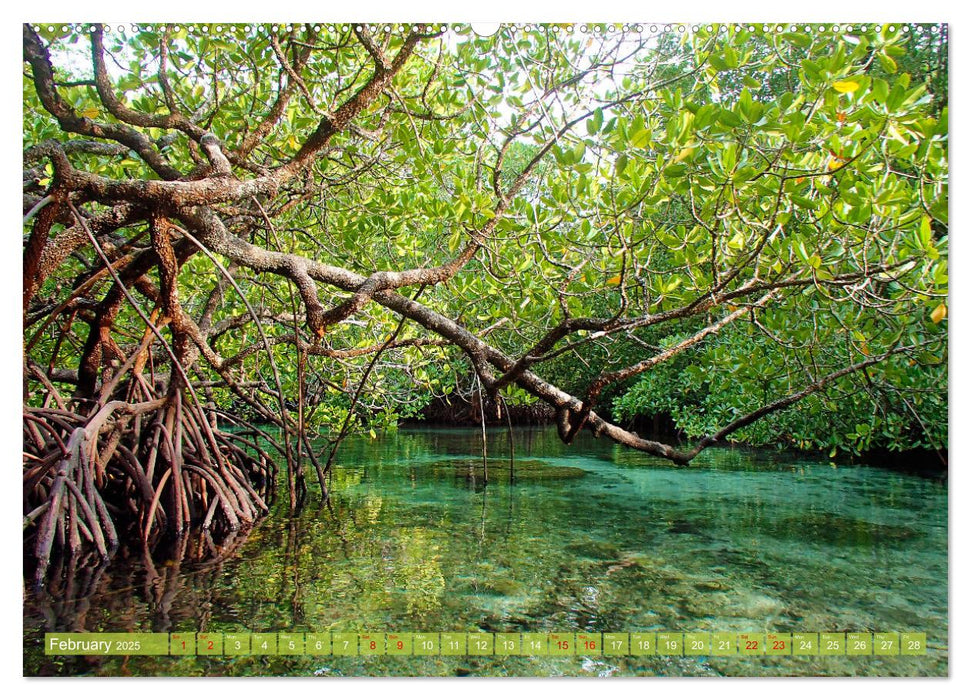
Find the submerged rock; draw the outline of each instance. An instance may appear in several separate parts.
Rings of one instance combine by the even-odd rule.
[[[692,534],[696,535],[701,534],[701,529],[694,522],[682,519],[678,519],[671,522],[667,530],[669,533],[678,534]]]
[[[778,520],[772,523],[769,533],[780,538],[842,546],[865,545],[900,542],[916,538],[919,534],[912,529],[898,525],[887,525],[826,512],[802,514]]]
[[[733,589],[729,584],[723,581],[712,581],[705,581],[694,584],[694,588],[701,592],[726,591]]]
[[[521,595],[525,592],[524,586],[519,582],[513,579],[505,578],[497,578],[479,582],[477,591],[481,594],[509,597],[513,597]]]
[[[551,464],[545,461],[528,459],[515,460],[510,471],[510,461],[506,458],[488,458],[486,461],[489,483],[509,483],[511,473],[515,482],[555,481],[581,478],[587,475],[586,471],[580,468]],[[426,474],[432,478],[471,481],[483,481],[485,472],[482,459],[465,457],[428,463],[415,468],[417,473]]]
[[[594,560],[609,561],[615,561],[620,559],[620,550],[612,543],[600,540],[584,540],[570,543],[565,547],[566,551],[576,556]]]

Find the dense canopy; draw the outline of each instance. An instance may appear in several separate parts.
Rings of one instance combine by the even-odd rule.
[[[512,405],[536,400],[551,407],[565,442],[582,430],[681,464],[726,438],[836,450],[946,446],[947,153],[946,28],[938,26],[679,26],[662,30],[617,25],[504,27],[486,38],[464,26],[304,25],[24,26],[24,146],[25,514],[36,530],[38,559],[87,539],[109,549],[117,522],[132,521],[144,535],[192,526],[238,528],[262,513],[276,463],[286,464],[291,503],[303,494],[307,459],[324,490],[330,461],[306,435],[324,427],[334,451],[348,430],[390,427],[435,399],[468,399],[493,421]],[[625,420],[662,413],[692,440],[680,447],[639,436]]]

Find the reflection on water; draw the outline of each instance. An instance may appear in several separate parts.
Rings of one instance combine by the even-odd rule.
[[[947,675],[947,490],[940,483],[864,467],[836,467],[766,451],[711,449],[686,469],[585,436],[565,448],[550,430],[516,430],[516,463],[509,465],[505,432],[489,433],[489,461],[483,466],[477,430],[405,430],[378,440],[347,441],[332,480],[332,502],[288,518],[283,504],[247,537],[225,544],[219,558],[196,564],[181,551],[163,557],[118,557],[102,570],[82,570],[69,582],[25,600],[24,660],[26,674],[324,675]],[[447,657],[366,658],[292,657],[92,659],[42,656],[43,631],[234,631],[263,631],[782,631],[924,631],[931,651],[924,657],[479,658]]]

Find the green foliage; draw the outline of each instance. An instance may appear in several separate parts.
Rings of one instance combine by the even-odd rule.
[[[593,27],[585,34],[545,25],[527,33],[508,27],[485,39],[462,27],[422,43],[386,92],[334,138],[303,179],[264,201],[272,228],[254,210],[221,212],[232,229],[255,244],[358,273],[443,266],[493,225],[477,253],[445,281],[422,288],[419,301],[512,357],[520,357],[567,316],[631,321],[689,309],[669,322],[643,323],[621,333],[580,331],[563,339],[533,369],[579,395],[598,374],[624,368],[683,341],[741,306],[751,312],[690,349],[603,394],[622,418],[668,412],[689,435],[703,435],[838,368],[909,345],[919,349],[840,380],[821,393],[736,435],[741,440],[858,450],[877,444],[898,447],[946,444],[946,320],[948,228],[948,146],[945,35],[941,27],[877,27],[838,33],[813,27],[716,25],[654,37]],[[171,101],[218,137],[227,153],[240,152],[272,107],[285,77],[271,35],[292,63],[305,45],[317,47],[302,73],[302,86],[249,156],[262,169],[278,168],[294,156],[321,122],[370,78],[373,60],[348,26],[250,31],[236,25],[218,32],[184,28],[108,35],[114,89],[130,107],[150,115],[168,113],[158,58],[164,42]],[[401,317],[372,302],[350,320],[329,330],[321,353],[302,356],[282,341],[271,349],[289,401],[298,396],[301,363],[305,362],[309,416],[318,426],[340,426],[358,386],[366,381],[357,413],[361,429],[380,429],[416,412],[433,397],[471,388],[470,363],[455,345],[407,345],[435,334],[410,320],[365,380],[375,349],[392,336]],[[308,333],[288,280],[261,271],[237,269],[241,289],[273,337]],[[248,353],[236,366],[237,379],[274,390],[255,326],[247,321],[211,339],[222,358]],[[191,317],[199,317],[220,274],[208,259],[196,255],[181,268],[182,302]],[[71,155],[73,167],[120,180],[158,177],[131,151],[123,156]],[[48,35],[61,75],[83,82],[90,76],[85,39]],[[25,144],[65,137],[26,80],[24,95]],[[32,351],[43,365],[74,368],[86,326],[74,318],[75,336],[54,354],[55,333],[43,333]],[[62,88],[65,99],[83,116],[115,124],[90,84]],[[184,133],[172,131],[161,152],[183,172],[197,167],[198,147]],[[70,257],[37,295],[54,304],[86,266]],[[235,291],[227,288],[213,318],[214,326],[248,313]],[[325,308],[347,299],[345,290],[318,285]],[[402,47],[402,31],[378,35],[388,57]],[[117,324],[137,337],[139,317],[126,306]],[[225,407],[234,401],[228,388],[216,387],[212,396]],[[218,384],[219,374],[200,363],[197,378]],[[702,301],[734,292],[710,308],[697,310]],[[159,140],[167,130],[148,127],[146,135]],[[509,396],[524,399],[523,388],[509,387]],[[518,185],[508,202],[496,195]],[[757,300],[772,288],[778,293],[763,304]]]
[[[916,447],[933,448],[947,446],[947,373],[945,364],[929,365],[920,372],[913,371],[913,360],[892,360],[881,367],[880,375],[844,379],[767,420],[754,423],[735,434],[732,438],[751,445],[774,445],[826,451],[832,456],[841,451],[856,453],[875,447],[904,450]],[[720,427],[803,384],[806,370],[776,351],[775,345],[757,335],[734,329],[704,350],[647,374],[613,402],[614,417],[630,420],[638,416],[669,415],[688,436],[699,437],[716,432]],[[826,358],[813,358],[825,364]]]

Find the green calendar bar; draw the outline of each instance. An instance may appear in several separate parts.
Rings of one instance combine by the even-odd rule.
[[[792,634],[769,633],[765,635],[765,655],[792,655]]]
[[[713,633],[711,637],[711,654],[715,656],[721,656],[736,655],[738,651],[736,635],[733,633]]]
[[[331,633],[333,654],[338,655],[357,656],[359,653],[359,642],[357,633]]]
[[[373,632],[351,633],[254,633],[246,631],[229,632],[119,633],[46,633],[43,644],[45,655],[117,656],[122,655],[191,656],[242,656],[246,655],[333,656],[573,656],[678,656],[693,657],[737,655],[767,656],[790,655],[800,657],[823,655],[872,656],[927,655],[927,634],[918,632],[763,633],[757,632],[662,632],[602,633],[582,632],[522,633],[429,633]]]
[[[896,655],[900,654],[900,636],[896,633],[876,633],[873,635],[874,655]]]
[[[414,655],[438,655],[440,647],[439,644],[439,634],[415,633],[412,637],[412,646]]]
[[[329,655],[333,654],[330,633],[307,633],[304,637],[304,647],[306,655]],[[281,645],[284,643],[281,638]]]
[[[200,655],[224,655],[223,636],[221,633],[200,633],[196,635],[197,643],[197,653]]]
[[[538,633],[522,633],[522,644],[523,654],[530,656],[548,656],[550,653],[549,640],[548,634]]]
[[[739,653],[743,655],[762,655],[765,651],[765,635],[757,633],[743,633],[738,635],[738,645]]]
[[[657,633],[656,653],[663,655],[675,655],[680,656],[683,652],[683,634],[679,633]]]
[[[440,636],[441,651],[442,655],[465,655],[467,650],[466,639],[466,635],[459,633],[442,633]]]
[[[819,655],[819,635],[816,633],[793,633],[792,638],[793,647],[792,651],[794,655]]]
[[[501,633],[495,634],[495,653],[498,655],[522,655],[522,641],[519,634]]]
[[[256,633],[251,635],[251,653],[261,655],[278,655],[277,638],[277,633]]]
[[[602,654],[602,635],[591,633],[576,633],[575,646],[578,654],[587,655],[598,655]]]
[[[169,635],[165,633],[46,633],[44,643],[45,655],[102,656],[169,655]]]
[[[467,639],[468,655],[493,655],[494,651],[494,638],[492,633],[470,633],[466,635]]]
[[[413,655],[413,635],[409,633],[395,633],[386,635],[386,649],[388,655]]]
[[[845,643],[845,633],[820,633],[819,638],[820,649],[819,653],[823,655],[845,655],[846,650]]]
[[[278,653],[281,655],[306,655],[312,653],[307,650],[305,636],[303,633],[280,633],[278,636]]]
[[[626,633],[605,633],[603,636],[603,644],[604,654],[610,656],[627,656],[631,654],[630,649],[630,635]]]
[[[550,647],[550,655],[557,656],[570,656],[576,653],[575,639],[573,634],[565,633],[552,633],[549,635]]]
[[[631,654],[635,656],[654,655],[657,649],[657,635],[653,633],[632,633],[630,636]]]
[[[197,655],[196,644],[196,633],[170,633],[169,652],[172,655],[181,655],[192,656]]]
[[[923,655],[927,653],[926,633],[902,633],[900,636],[900,654],[905,655]]]
[[[360,653],[362,656],[371,655],[384,655],[386,650],[385,647],[385,635],[376,633],[363,633],[358,635]]]
[[[710,633],[686,633],[684,636],[684,654],[688,656],[701,656],[708,655],[710,651],[711,636]]]
[[[226,655],[246,655],[250,654],[250,649],[251,635],[248,633],[225,633],[223,637],[224,651]]]
[[[872,636],[868,633],[847,633],[846,638],[846,651],[847,655],[856,656],[865,656],[872,655]]]

